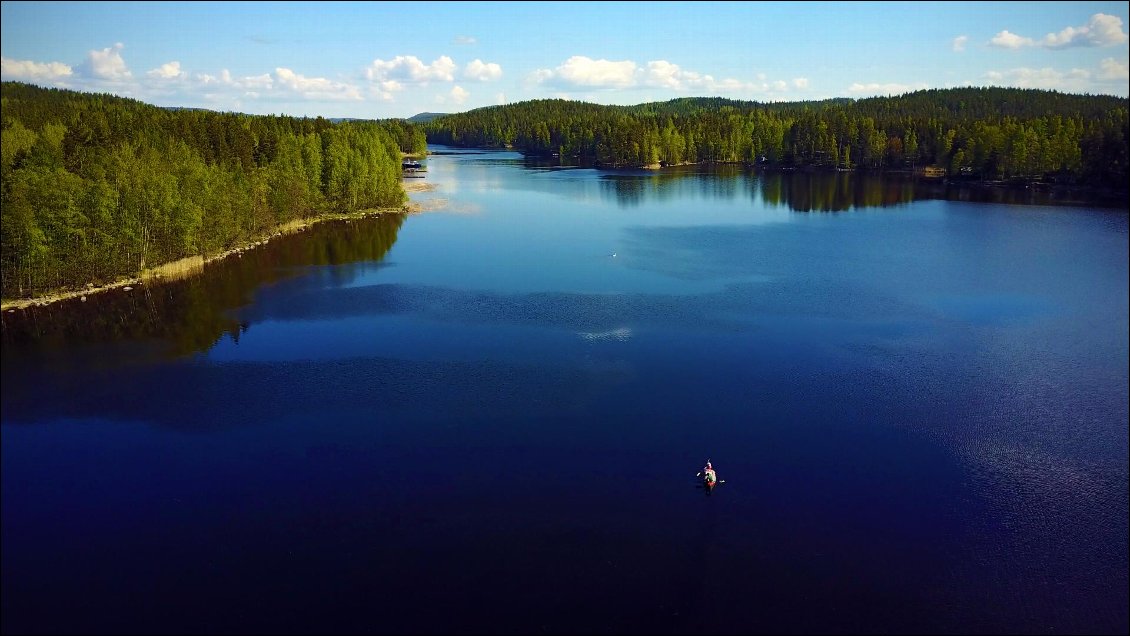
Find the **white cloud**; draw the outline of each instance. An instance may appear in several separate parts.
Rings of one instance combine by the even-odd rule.
[[[146,76],[161,80],[170,80],[184,77],[186,74],[181,70],[179,61],[171,61],[147,72]]]
[[[502,105],[507,103],[507,99],[504,92],[500,92],[496,94],[495,99],[497,104]]]
[[[733,78],[728,78],[715,81],[710,75],[704,76],[706,83],[705,87],[708,92],[734,92],[748,90],[756,90],[756,87],[752,85]],[[774,83],[781,86],[787,86],[786,82],[779,80]]]
[[[641,67],[631,60],[611,61],[602,59],[596,60],[583,56],[573,56],[554,69],[537,69],[529,77],[534,83],[555,85],[564,88],[620,89],[639,88],[657,88],[676,91],[727,92],[758,90],[755,85],[732,78],[716,79],[710,75],[682,69],[679,65],[665,60],[653,60]]]
[[[1130,70],[1127,65],[1119,62],[1113,58],[1105,58],[1100,63],[1100,70],[1098,78],[1104,81],[1125,81],[1130,80]]]
[[[274,81],[272,77],[269,73],[265,73],[257,76],[248,76],[239,81],[241,88],[250,89],[272,89],[274,85]],[[225,69],[224,74],[231,77]]]
[[[759,73],[760,77],[756,84],[741,84],[740,88],[732,84],[733,80],[725,80],[715,85],[715,89],[719,92],[726,89],[751,93],[750,97],[755,97],[759,95],[781,99],[795,90],[808,90],[809,78],[797,77],[788,82],[782,79],[766,80],[764,73]]]
[[[500,65],[496,63],[484,63],[480,59],[476,59],[466,65],[463,71],[463,77],[469,79],[481,81],[489,81],[499,79],[502,75],[502,70]]]
[[[547,69],[539,69],[530,74],[530,80],[535,83],[545,83],[550,81],[554,78],[553,71]]]
[[[648,61],[646,69],[641,70],[642,74],[642,86],[664,88],[676,91],[697,90],[708,92],[730,92],[753,89],[753,85],[731,78],[717,80],[711,75],[681,69],[678,65],[664,60]]]
[[[637,67],[635,62],[625,60],[617,62],[602,59],[594,60],[585,56],[572,56],[554,70],[540,69],[534,72],[535,82],[554,82],[576,87],[605,88],[629,88],[636,84],[635,74]]]
[[[928,88],[928,85],[924,83],[908,84],[896,83],[853,83],[847,89],[848,94],[864,96],[889,95],[899,95]]]
[[[384,90],[382,88],[375,86],[370,86],[368,89],[369,98],[377,101],[390,102],[395,101],[394,95],[392,91]]]
[[[93,78],[111,81],[122,81],[131,79],[132,75],[120,53],[124,48],[123,43],[117,43],[113,46],[100,50],[91,50],[88,54],[85,70]]]
[[[368,93],[383,102],[392,102],[397,93],[406,88],[401,82],[393,79],[387,79],[383,81],[377,82],[376,86],[370,87]]]
[[[1122,29],[1122,21],[1119,17],[1100,13],[1093,16],[1088,26],[1089,32],[1087,38],[1098,45],[1111,46],[1127,42],[1130,38]]]
[[[668,88],[675,90],[682,89],[684,81],[694,81],[693,74],[682,71],[678,65],[665,61],[648,61],[645,83],[649,86]]]
[[[625,88],[633,86],[636,82],[634,77],[637,66],[634,62],[628,60],[622,61],[611,61],[603,59],[596,60],[583,56],[572,56],[555,70],[555,76],[570,85],[598,88],[606,87],[613,88]]]
[[[465,102],[468,97],[469,97],[470,93],[456,84],[451,90],[449,94],[453,102],[457,104],[461,104]]]
[[[462,35],[458,35],[453,39],[453,43],[459,45],[472,45],[477,43],[477,39],[472,36]]]
[[[1039,40],[1013,34],[1006,30],[999,33],[990,40],[990,44],[998,47],[1016,49],[1028,46],[1038,46],[1050,49],[1059,49],[1071,47],[1102,47],[1118,45],[1127,42],[1130,38],[1122,29],[1122,20],[1117,16],[1099,13],[1092,15],[1086,25],[1075,27],[1069,26],[1056,33],[1049,33]]]
[[[72,68],[65,64],[58,62],[41,63],[32,61],[16,60],[5,57],[0,57],[0,77],[12,80],[35,81],[55,81],[72,76],[73,72]]]
[[[994,83],[1001,85],[1019,88],[1051,90],[1057,90],[1063,92],[1083,92],[1087,88],[1091,73],[1083,69],[1072,69],[1066,73],[1050,67],[1038,69],[1022,67],[1003,71],[990,71],[984,74],[985,78]]]
[[[410,83],[425,84],[431,81],[454,81],[455,62],[449,56],[442,56],[433,61],[430,65],[424,63],[415,56],[398,56],[388,61],[376,59],[366,68],[365,75],[369,80],[379,82],[394,80]]]
[[[1026,46],[1032,46],[1036,42],[1030,38],[1022,37],[1005,30],[1003,30],[990,40],[991,45],[1003,48],[1017,49]]]
[[[219,76],[203,73],[198,73],[193,76],[193,80],[200,86],[227,87],[237,90],[257,91],[264,90],[270,91],[276,87],[275,79],[268,73],[256,76],[247,76],[237,79],[233,77],[228,69],[221,69]],[[286,69],[276,69],[292,73]],[[302,76],[294,76],[299,78]]]
[[[969,38],[965,35],[961,35],[954,38],[952,42],[952,47],[953,51],[958,52],[964,52],[966,44]]]
[[[1072,27],[1067,27],[1057,34],[1047,34],[1040,44],[1049,48],[1062,48],[1070,46],[1074,44],[1078,45],[1082,45],[1086,38],[1086,33],[1085,28],[1079,29]]]
[[[1048,48],[1061,48],[1073,46],[1111,46],[1123,43],[1128,40],[1127,34],[1122,31],[1122,19],[1116,16],[1099,13],[1091,16],[1087,25],[1080,27],[1067,27],[1059,33],[1046,35],[1041,44]]]
[[[334,101],[353,100],[362,100],[363,98],[358,88],[349,84],[334,81],[324,78],[308,78],[289,69],[280,67],[275,69],[275,86],[279,89],[285,89],[311,100],[330,100]]]

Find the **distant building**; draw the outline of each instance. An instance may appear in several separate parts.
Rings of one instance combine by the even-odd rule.
[[[925,178],[943,178],[946,176],[947,172],[945,168],[937,166],[924,166],[921,171],[921,176]]]

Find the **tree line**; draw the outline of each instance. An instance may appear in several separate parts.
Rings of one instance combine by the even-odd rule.
[[[873,171],[912,170],[926,166],[944,167],[951,176],[967,175],[990,179],[1053,176],[1062,182],[1124,188],[1128,175],[1128,99],[1109,96],[1071,95],[1053,91],[1000,88],[961,88],[919,91],[900,96],[784,103],[763,103],[715,98],[688,98],[630,106],[605,106],[570,100],[536,100],[445,115],[423,124],[429,142],[459,146],[511,147],[533,154],[585,160],[609,167],[671,165],[694,163],[740,163],[778,169],[857,169]]]
[[[125,98],[5,82],[0,87],[2,126],[0,174],[0,280],[4,299],[30,297],[52,291],[135,276],[153,266],[191,256],[211,256],[250,242],[285,223],[326,214],[402,206],[406,198],[400,182],[401,153],[423,153],[427,145],[422,129],[402,120],[350,121],[335,123],[320,117],[257,116],[197,109],[166,109]]]

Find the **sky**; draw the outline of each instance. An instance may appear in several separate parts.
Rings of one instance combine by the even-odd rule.
[[[764,102],[895,95],[922,89],[980,85],[1047,89],[1070,93],[1128,96],[1128,2],[446,2],[414,0],[399,2],[1,2],[0,79],[130,97],[152,104],[251,113],[376,119],[411,116],[423,112],[454,112],[533,99],[564,98],[603,104],[636,104],[682,97],[716,96]]]

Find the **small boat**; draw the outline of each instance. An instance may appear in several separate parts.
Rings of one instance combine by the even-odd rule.
[[[702,479],[704,487],[708,490],[712,490],[717,484],[717,476],[715,470],[708,470],[703,473]]]
[[[418,161],[412,160],[402,161],[402,170],[410,172],[414,172],[421,169],[421,165]]]
[[[724,480],[718,480],[716,471],[713,468],[709,459],[703,469],[695,476],[701,478],[701,486],[705,491],[707,495],[710,495],[715,487],[720,483],[724,483]]]

